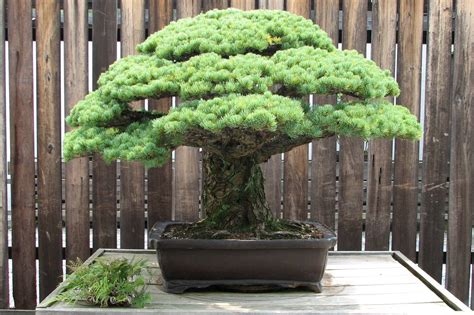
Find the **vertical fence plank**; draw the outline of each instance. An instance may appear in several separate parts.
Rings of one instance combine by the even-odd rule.
[[[284,10],[284,0],[259,0],[258,3],[258,7],[259,9],[276,10]]]
[[[392,245],[393,250],[399,250],[414,262],[416,255],[417,212],[418,182],[417,172],[418,164],[418,142],[414,141],[397,139],[395,143],[395,154],[393,200]],[[399,13],[399,33],[398,46],[397,77],[401,92],[396,102],[405,106],[415,115],[419,116],[420,100],[421,57],[422,39],[423,9],[423,0],[400,0]]]
[[[13,269],[13,293],[16,307],[22,309],[33,309],[36,304],[36,276],[35,253],[35,187],[34,142],[33,91],[32,28],[32,5],[31,0],[16,0],[8,2],[8,26],[10,30],[9,45],[10,114],[11,156],[12,167],[11,172],[12,180],[11,185],[12,189]]]
[[[199,217],[199,149],[197,148],[182,146],[176,149],[175,154],[175,219],[181,221],[196,221]],[[177,0],[177,19],[184,18],[196,15],[201,11],[201,1],[195,0],[191,1]]]
[[[281,166],[282,162],[281,160],[282,154],[277,154],[272,156],[269,160],[261,165],[264,177],[265,194],[270,208],[275,217],[280,218],[281,214],[281,181],[282,173]],[[284,0],[259,0],[259,9],[278,10],[284,10]]]
[[[6,170],[7,164],[6,131],[6,121],[5,84],[2,84],[0,88],[0,309],[9,307],[9,279],[8,256],[8,213],[7,190],[7,175]],[[3,30],[0,34],[0,82],[5,82],[5,64],[4,60],[5,42],[5,33]],[[0,0],[0,29],[5,30],[5,1]]]
[[[449,174],[449,136],[451,100],[451,71],[452,67],[451,52],[453,0],[431,0],[429,3],[428,32],[427,77],[426,82],[424,147],[423,160],[423,174],[422,197],[420,213],[420,226],[419,263],[422,268],[435,279],[440,282],[442,278],[443,252],[443,247],[445,227],[446,199],[448,192],[447,178]]]
[[[202,0],[192,0],[188,1],[182,0],[176,0],[176,15],[177,19],[192,17],[197,15],[201,12],[202,6]]]
[[[62,271],[62,222],[61,133],[60,72],[60,5],[59,0],[52,0],[48,1],[39,1],[36,6],[37,20],[36,32],[37,52],[38,112],[38,211],[39,263],[39,294],[41,300],[54,290],[61,279]]]
[[[231,0],[231,7],[236,8],[242,10],[254,10],[255,8],[255,0]]]
[[[64,5],[64,63],[68,66],[64,68],[64,86],[65,114],[68,115],[74,105],[86,95],[88,90],[88,16],[87,1],[81,0],[65,0]],[[74,158],[65,164],[65,196],[66,218],[66,259],[71,260],[81,259],[83,261],[89,257],[90,248],[89,187],[89,157]]]
[[[283,195],[283,217],[290,220],[307,220],[308,214],[308,145],[301,145],[284,154],[284,172]],[[307,0],[287,0],[287,11],[308,18],[310,17],[311,3]],[[305,97],[305,101],[308,101],[308,97]]]
[[[474,59],[472,55],[474,44],[474,2],[467,0],[458,0],[456,4],[456,19],[455,30],[453,92],[452,112],[450,182],[448,238],[447,283],[447,288],[464,303],[468,304],[469,298],[470,267],[471,253],[472,209],[474,205],[474,92]]]
[[[202,11],[205,12],[215,9],[224,9],[228,8],[228,0],[204,0],[202,3]]]
[[[335,230],[336,187],[336,137],[325,138],[312,142],[311,192],[311,218],[324,224]],[[315,0],[315,22],[332,38],[334,45],[338,45],[339,25],[339,5],[338,1],[326,0]],[[335,104],[336,100],[336,96],[318,96],[314,95],[314,106],[326,104]]]
[[[148,228],[151,228],[153,224],[159,221],[166,221],[172,219],[173,193],[172,188],[173,178],[172,163],[171,159],[163,166],[150,169],[147,171],[148,183],[147,198],[148,206],[147,210],[148,214]],[[149,33],[151,34],[160,30],[171,22],[173,18],[173,0],[150,0],[149,9]],[[172,98],[163,98],[159,100],[149,100],[148,106],[150,110],[162,112],[167,112],[171,106],[172,102]]]
[[[362,238],[363,185],[363,174],[364,152],[363,140],[359,139],[346,137],[341,137],[340,142],[340,154],[339,193],[340,197],[339,202],[338,231],[338,250],[361,250]],[[366,50],[367,1],[363,0],[343,0],[343,34],[342,41],[343,49],[355,49],[364,54]]]
[[[144,248],[144,230],[145,226],[144,209],[145,205],[144,192],[144,177],[145,173],[142,163],[122,161],[120,174],[121,184],[120,219],[121,248]],[[145,0],[121,0],[121,45],[122,57],[133,54],[135,54],[135,47],[144,40],[145,34]],[[138,101],[131,104],[132,109],[143,109],[143,101]]]
[[[392,187],[392,141],[378,139],[369,142],[368,174],[366,228],[366,233],[365,250],[388,250],[389,246]],[[397,11],[397,0],[377,0],[372,2],[372,59],[383,69],[388,69],[394,75],[395,61],[395,54]],[[389,98],[392,103],[394,98]]]
[[[93,228],[94,226],[93,238],[94,248],[115,248],[117,243],[116,236],[116,217],[117,213],[116,186],[116,162],[106,164],[100,156],[95,154],[93,164]],[[94,0],[92,4],[93,6],[93,88],[97,89],[97,80],[102,72],[106,71],[108,66],[116,60],[117,54],[117,0]]]

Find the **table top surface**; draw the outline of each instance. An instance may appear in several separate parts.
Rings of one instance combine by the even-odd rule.
[[[146,272],[147,288],[152,296],[152,302],[143,309],[117,308],[101,309],[83,305],[69,305],[62,303],[51,303],[51,298],[61,291],[61,286],[42,302],[36,309],[41,312],[54,313],[88,312],[93,311],[99,314],[125,312],[134,313],[149,313],[159,311],[163,313],[232,313],[239,312],[262,313],[358,313],[362,312],[377,313],[395,313],[399,312],[422,313],[434,312],[441,313],[469,309],[415,265],[398,252],[330,252],[326,271],[322,280],[323,292],[318,294],[309,291],[291,290],[263,293],[245,293],[210,291],[189,292],[182,294],[167,294],[161,289],[162,279],[155,252],[148,250],[99,250],[85,263],[91,263],[96,257],[142,259],[149,261],[149,267]]]

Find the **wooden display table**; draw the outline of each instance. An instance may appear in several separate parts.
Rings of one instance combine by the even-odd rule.
[[[376,313],[389,313],[406,312],[422,314],[437,313],[444,313],[456,310],[469,311],[467,307],[399,252],[330,252],[327,268],[323,280],[323,293],[318,294],[299,290],[291,290],[267,293],[244,293],[209,291],[190,292],[178,295],[163,292],[159,286],[162,282],[160,270],[156,260],[155,252],[151,250],[118,250],[100,249],[84,263],[91,264],[97,257],[146,259],[151,263],[147,273],[148,289],[152,296],[152,302],[143,309],[119,308],[98,308],[79,305],[67,305],[63,303],[51,303],[53,297],[62,290],[62,284],[38,306],[37,311],[41,314],[69,314],[76,312],[83,314],[114,314],[120,312],[136,314],[155,313],[165,314],[172,313],[230,313],[245,312],[262,314],[269,313],[359,313],[363,312]]]

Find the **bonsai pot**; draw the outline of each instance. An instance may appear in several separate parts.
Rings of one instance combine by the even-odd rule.
[[[161,235],[169,226],[177,224],[190,224],[181,222],[159,222],[154,225],[150,233],[150,243],[156,251],[164,282],[164,291],[171,293],[182,293],[191,288],[204,288],[212,286],[218,286],[255,289],[262,288],[268,289],[301,287],[320,293],[322,288],[320,283],[326,266],[328,250],[336,244],[336,234],[319,223],[310,222],[323,233],[323,238],[319,239],[244,240],[226,239],[222,240],[192,239],[162,239]]]

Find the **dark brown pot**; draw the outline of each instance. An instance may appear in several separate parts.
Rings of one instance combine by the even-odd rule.
[[[336,234],[319,223],[311,223],[323,232],[325,238],[310,240],[247,240],[161,239],[162,232],[169,226],[175,224],[187,224],[175,222],[161,222],[154,225],[150,233],[150,242],[157,251],[158,260],[164,280],[164,291],[172,293],[182,293],[189,288],[203,288],[211,286],[234,286],[238,287],[247,286],[263,286],[267,288],[287,288],[304,287],[316,292],[321,292],[320,282],[326,266],[328,250],[336,244]]]

